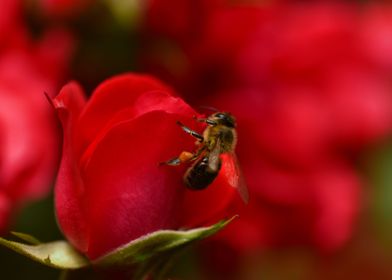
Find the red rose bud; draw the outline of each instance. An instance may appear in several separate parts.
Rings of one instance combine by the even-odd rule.
[[[183,151],[196,151],[195,139],[183,131],[175,122],[180,121],[196,131],[203,132],[203,126],[192,118],[197,113],[181,99],[175,96],[170,89],[152,77],[126,74],[107,80],[96,89],[90,100],[86,102],[81,88],[74,82],[66,85],[54,100],[64,131],[63,154],[55,191],[55,202],[58,221],[64,233],[73,245],[91,259],[95,259],[143,235],[162,229],[177,229],[185,226],[189,227],[200,226],[216,222],[229,215],[228,206],[238,196],[236,190],[229,185],[227,174],[227,163],[223,161],[222,168],[214,182],[203,191],[193,191],[186,188],[182,178],[187,168],[186,164],[174,167],[158,164],[179,155]]]

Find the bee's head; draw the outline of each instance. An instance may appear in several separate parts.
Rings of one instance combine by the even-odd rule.
[[[213,114],[208,118],[210,119],[218,124],[226,126],[231,128],[235,128],[236,126],[236,121],[234,117],[234,116],[227,112],[218,112]]]

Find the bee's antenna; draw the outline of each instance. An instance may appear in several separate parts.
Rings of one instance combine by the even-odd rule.
[[[205,106],[201,105],[203,106],[197,106],[201,109],[205,109],[213,112],[219,112],[219,110],[214,107],[209,106]]]

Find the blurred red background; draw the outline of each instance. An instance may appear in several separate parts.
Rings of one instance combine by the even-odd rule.
[[[26,101],[30,92],[34,91],[34,98],[46,91],[53,95],[67,79],[78,79],[89,93],[103,79],[125,71],[147,72],[165,81],[193,106],[208,114],[201,106],[210,106],[235,114],[238,124],[238,143],[237,152],[250,192],[250,203],[241,210],[240,217],[222,232],[189,251],[172,273],[180,279],[367,279],[392,279],[392,271],[389,266],[392,244],[392,179],[390,169],[392,162],[391,130],[392,126],[392,6],[385,1],[199,1],[193,0],[171,1],[166,0],[102,1],[31,1],[6,0],[0,15],[0,86],[13,82],[18,88],[0,91],[0,143],[8,132],[3,127],[3,119],[14,125],[13,113],[22,109],[4,106],[3,97],[23,95],[20,100]],[[40,234],[46,230],[47,238],[57,238],[60,233],[43,218],[54,219],[38,213],[51,211],[49,199],[31,205],[30,213],[23,212],[13,227],[22,231]],[[45,153],[58,154],[57,131],[52,127]],[[0,153],[0,189],[7,202],[11,196],[3,183],[4,153]],[[18,139],[28,139],[27,147],[34,144],[29,137],[42,139],[43,134],[25,129]],[[36,181],[36,190],[46,189],[40,195],[48,192],[50,179]],[[27,274],[50,275],[54,272],[33,267]],[[48,171],[39,170],[53,179],[54,158]],[[26,191],[20,192],[21,202],[30,198]],[[19,200],[12,199],[15,208],[19,208]],[[35,221],[34,226],[26,222],[26,217]],[[44,115],[51,109],[43,107]],[[7,252],[0,251],[3,260]],[[28,261],[10,259],[18,263]]]

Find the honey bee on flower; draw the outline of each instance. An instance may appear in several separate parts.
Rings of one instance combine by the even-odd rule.
[[[186,162],[192,162],[192,165],[189,167],[184,176],[184,182],[189,189],[196,190],[202,190],[208,187],[218,175],[221,170],[222,164],[221,154],[227,154],[230,156],[224,159],[229,167],[225,171],[231,174],[228,176],[230,185],[237,189],[243,201],[247,204],[249,197],[247,188],[236,156],[234,152],[237,141],[236,125],[236,121],[233,115],[227,112],[217,112],[205,118],[200,119],[194,118],[200,122],[204,122],[208,125],[202,134],[192,130],[180,122],[176,122],[184,131],[197,139],[196,144],[199,148],[194,152],[183,151],[179,156],[162,163],[173,166],[179,165]]]

